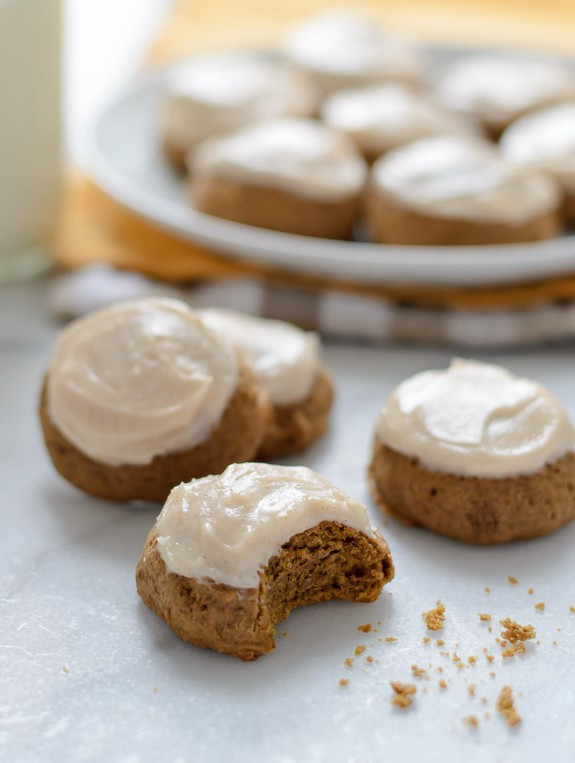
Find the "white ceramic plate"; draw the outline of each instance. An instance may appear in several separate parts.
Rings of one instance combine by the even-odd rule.
[[[394,246],[360,242],[336,241],[284,234],[226,221],[197,212],[186,199],[182,182],[165,161],[160,146],[160,112],[165,83],[169,73],[167,69],[139,82],[108,106],[96,122],[86,159],[86,170],[107,193],[137,214],[175,234],[237,259],[255,261],[311,274],[352,279],[369,283],[392,284],[398,283],[475,286],[525,282],[575,271],[575,236],[570,235],[544,242],[495,246],[449,247]],[[439,62],[463,52],[457,49],[443,48],[429,51],[431,58]]]

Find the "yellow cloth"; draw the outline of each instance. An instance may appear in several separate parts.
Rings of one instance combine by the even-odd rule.
[[[575,298],[575,276],[510,287],[473,289],[400,286],[374,286],[299,275],[260,265],[231,261],[155,228],[109,198],[83,177],[73,177],[70,181],[64,199],[54,246],[57,265],[70,269],[99,261],[169,281],[261,276],[274,283],[298,286],[305,289],[333,288],[429,306],[477,309],[494,309],[531,306],[556,300]],[[554,52],[575,53],[575,0],[369,0],[357,5],[381,17],[388,28],[423,41],[536,47]],[[150,52],[150,66],[156,66],[201,50],[241,45],[259,47],[273,45],[286,24],[334,4],[333,0],[178,0]]]

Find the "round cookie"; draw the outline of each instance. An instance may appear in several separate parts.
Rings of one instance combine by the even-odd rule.
[[[424,371],[403,382],[391,395],[380,413],[376,427],[369,477],[374,499],[383,510],[447,536],[475,544],[491,544],[541,536],[551,532],[575,517],[575,434],[563,407],[547,390],[531,380],[517,377],[499,366],[457,359],[445,371]]]
[[[305,76],[316,91],[319,104],[329,93],[347,88],[390,82],[402,82],[414,85],[421,82],[423,63],[420,55],[407,45],[386,35],[373,18],[350,9],[340,9],[323,12],[296,25],[290,29],[284,40],[282,51],[295,71]]]
[[[383,243],[413,245],[477,245],[513,243],[546,239],[557,234],[560,224],[560,191],[554,179],[541,171],[523,168],[504,161],[489,143],[463,136],[437,136],[420,140],[390,152],[374,164],[367,202],[368,220],[376,240]]]
[[[248,126],[226,136],[204,141],[191,158],[191,195],[197,209],[204,213],[246,224],[300,235],[339,239],[349,237],[360,207],[360,201],[367,173],[366,165],[350,139],[317,121],[292,118],[284,118]]]
[[[239,359],[237,349],[229,341],[209,330],[195,312],[178,300],[147,298],[106,308],[72,323],[59,337],[42,390],[40,413],[46,445],[57,471],[72,484],[90,494],[114,500],[164,500],[172,487],[180,481],[221,471],[231,462],[252,459],[260,445],[269,413],[267,400],[251,370]]]
[[[282,467],[256,463],[229,466],[223,474],[200,479],[174,487],[148,538],[136,571],[137,588],[142,599],[182,640],[251,661],[274,649],[274,627],[296,607],[336,598],[369,603],[378,597],[384,584],[393,578],[394,568],[386,542],[370,527],[365,506],[347,496],[327,480],[304,467]]]
[[[464,117],[446,109],[435,103],[426,95],[402,84],[394,83],[340,91],[333,94],[324,101],[321,112],[322,119],[330,126],[343,132],[352,138],[368,162],[371,163],[390,150],[419,139],[434,135],[449,134],[471,134],[478,132],[476,125]]]
[[[545,170],[555,177],[564,192],[564,210],[568,221],[575,224],[575,100],[528,114],[519,119],[506,129],[501,138],[500,145],[503,156],[508,160],[524,166]]]
[[[437,86],[438,97],[448,108],[458,111],[476,119],[493,138],[497,138],[514,120],[526,113],[545,106],[575,98],[575,75],[572,69],[552,62],[530,58],[508,57],[493,55],[480,55],[459,59],[445,70]]]
[[[308,116],[313,112],[315,101],[313,93],[303,79],[278,59],[250,52],[216,53],[199,56],[176,68],[168,79],[162,118],[162,130],[165,152],[172,163],[179,171],[186,168],[185,160],[188,153],[204,139],[224,133],[250,123],[286,115]]]

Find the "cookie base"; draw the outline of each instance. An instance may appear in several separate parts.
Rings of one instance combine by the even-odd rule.
[[[85,492],[105,499],[121,501],[133,500],[164,501],[172,488],[181,482],[215,473],[220,473],[231,463],[253,460],[263,437],[269,414],[269,406],[253,373],[245,367],[241,367],[237,387],[218,423],[204,442],[188,450],[156,456],[149,464],[112,466],[95,460],[86,455],[67,439],[52,421],[47,411],[47,378],[44,382],[40,404],[40,418],[47,448],[56,469],[66,480]]]
[[[373,498],[382,510],[451,538],[474,544],[494,544],[546,535],[575,518],[575,456],[572,452],[535,473],[498,479],[463,476],[426,469],[417,461],[376,441],[368,472]]]
[[[200,212],[244,224],[299,235],[335,239],[345,239],[351,236],[353,226],[360,210],[359,196],[341,200],[325,201],[299,196],[270,187],[255,186],[221,178],[196,174],[190,181],[190,190],[193,201]]]
[[[330,377],[326,369],[321,369],[318,374],[310,392],[304,400],[290,405],[273,405],[270,418],[257,456],[258,460],[267,460],[302,452],[327,431],[330,411],[332,407],[334,393]]]
[[[251,661],[274,649],[275,625],[288,616],[292,609],[309,604],[334,599],[371,602],[378,598],[384,585],[393,578],[394,568],[387,544],[380,536],[374,539],[340,523],[331,521],[322,523],[292,537],[270,561],[261,573],[259,588],[241,589],[222,584],[188,578],[168,572],[157,547],[156,527],[151,530],[136,570],[137,589],[144,603],[162,619],[184,641]]]

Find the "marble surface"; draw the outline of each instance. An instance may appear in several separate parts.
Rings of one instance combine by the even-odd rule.
[[[382,518],[369,500],[364,477],[373,420],[380,403],[399,380],[421,369],[446,365],[450,351],[331,345],[325,356],[336,377],[338,396],[331,434],[300,460],[336,481],[344,489],[368,503],[372,519],[388,538],[397,565],[397,577],[374,605],[329,603],[294,612],[280,628],[276,652],[252,664],[185,645],[138,600],[132,572],[158,505],[116,505],[82,495],[56,475],[45,453],[36,416],[38,389],[58,327],[44,316],[44,282],[0,288],[0,472],[3,546],[0,560],[0,759],[10,761],[207,761],[307,761],[458,761],[572,761],[575,742],[575,661],[573,657],[575,589],[575,523],[545,539],[493,548],[472,548]],[[575,418],[573,347],[481,356],[543,381],[562,399]],[[525,655],[503,661],[496,641],[499,619],[507,616],[535,626],[540,644],[530,644]],[[391,708],[389,680],[410,681],[412,663],[428,669],[428,678],[413,679],[419,688],[413,707],[405,711]],[[504,684],[512,685],[523,724],[511,731],[494,710],[495,697]],[[420,614],[441,598],[448,610],[445,630],[434,635],[426,631]],[[476,664],[458,670],[443,650],[477,658]],[[343,662],[362,643],[368,648],[349,668]],[[493,634],[477,617],[479,611],[493,614]],[[445,648],[421,643],[427,635],[445,639]],[[470,714],[477,714],[480,728],[473,730],[461,721]],[[374,633],[359,633],[356,626],[370,621],[378,630]],[[446,691],[437,688],[440,676],[449,682]],[[496,656],[488,665],[483,647]],[[545,612],[533,609],[538,601],[545,601]],[[350,679],[346,687],[337,685],[341,677]],[[475,698],[467,692],[476,683]],[[510,586],[509,574],[520,581]]]

